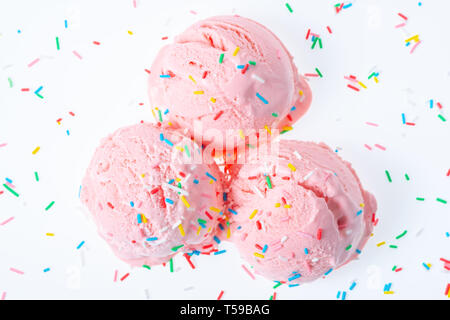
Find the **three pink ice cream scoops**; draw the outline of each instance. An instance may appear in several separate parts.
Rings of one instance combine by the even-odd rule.
[[[164,119],[156,124],[142,123],[120,129],[103,140],[95,153],[82,183],[81,200],[91,212],[99,232],[119,258],[134,266],[162,264],[181,252],[189,259],[193,255],[216,252],[221,240],[233,242],[244,259],[253,266],[255,272],[271,280],[295,283],[311,281],[324,276],[358,256],[371,234],[377,205],[374,197],[362,187],[360,181],[352,167],[324,144],[281,139],[279,143],[279,152],[266,154],[263,160],[251,152],[244,163],[219,165],[213,160],[214,151],[237,152],[225,149],[224,138],[234,134],[245,141],[256,129],[288,131],[308,109],[312,100],[312,94],[308,84],[298,71],[288,50],[272,32],[257,22],[238,16],[220,16],[197,22],[161,49],[152,66],[148,82],[149,94],[153,112],[164,110]]]

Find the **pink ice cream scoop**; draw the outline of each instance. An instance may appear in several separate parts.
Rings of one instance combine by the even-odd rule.
[[[196,141],[211,149],[221,150],[225,149],[224,139],[244,139],[256,130],[276,128],[282,130],[288,130],[307,110],[311,103],[312,95],[308,84],[298,72],[292,57],[284,45],[272,32],[262,25],[249,19],[237,16],[221,16],[210,18],[196,23],[174,39],[174,43],[164,46],[160,51],[152,65],[148,83],[151,106],[168,112],[164,119],[182,128],[186,128]]]
[[[229,198],[232,203],[229,211],[233,213],[233,240],[245,260],[254,266],[256,272],[267,278],[292,284],[311,281],[328,274],[333,270],[345,264],[358,256],[369,237],[373,228],[373,220],[377,207],[375,198],[362,188],[360,181],[349,163],[344,161],[326,145],[308,142],[281,140],[278,155],[272,155],[256,163],[231,167],[233,178],[231,184]]]
[[[195,143],[172,130],[161,128],[151,124],[138,124],[120,129],[103,140],[95,153],[82,183],[81,200],[88,208],[98,228],[98,232],[108,243],[118,257],[134,266],[153,265],[166,262],[179,251],[200,250],[205,246],[210,247],[222,208],[222,178],[217,166],[193,159],[201,153],[199,148]]]

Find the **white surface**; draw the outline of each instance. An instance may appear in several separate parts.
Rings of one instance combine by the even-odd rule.
[[[444,110],[450,108],[449,86],[450,54],[447,32],[450,28],[448,13],[450,6],[447,1],[423,0],[420,8],[417,1],[360,1],[336,15],[332,6],[338,1],[289,1],[294,11],[290,14],[283,1],[138,1],[135,9],[132,1],[29,1],[0,1],[0,142],[9,144],[0,148],[0,181],[10,177],[21,196],[17,199],[0,185],[0,223],[13,216],[14,220],[0,228],[0,296],[7,291],[7,299],[57,298],[170,299],[215,299],[221,290],[225,291],[223,299],[267,299],[273,294],[272,283],[259,277],[254,282],[242,269],[238,254],[228,245],[223,246],[229,251],[223,255],[193,259],[197,269],[193,271],[181,255],[175,259],[175,273],[170,274],[168,268],[132,269],[116,259],[85,217],[78,199],[79,181],[100,138],[121,126],[152,118],[146,92],[146,72],[159,48],[165,43],[160,37],[172,37],[197,20],[214,15],[236,13],[259,21],[275,32],[291,52],[301,72],[312,73],[317,66],[325,77],[310,80],[314,96],[312,108],[288,136],[292,138],[326,142],[354,165],[365,187],[377,196],[380,221],[360,258],[322,280],[296,288],[280,287],[276,290],[279,299],[335,299],[338,290],[347,292],[347,299],[445,298],[444,291],[450,277],[439,257],[450,259],[450,240],[445,233],[450,231],[450,204],[437,203],[436,196],[450,201],[450,177],[445,176],[450,166],[450,123],[439,121],[437,108],[429,109],[428,99],[442,102]],[[402,22],[398,11],[409,17],[407,29],[409,35],[419,34],[423,42],[412,55],[405,46],[406,32],[393,27]],[[312,50],[305,37],[308,27],[322,35],[324,48]],[[348,88],[344,75],[357,75],[369,88],[358,93]],[[380,71],[379,84],[366,79],[375,65]],[[126,281],[113,283],[115,269],[120,276],[132,272]],[[383,285],[392,281],[393,295],[383,295]],[[370,151],[363,146],[377,143],[387,147],[386,152],[376,148]],[[417,122],[416,126],[403,126],[401,113],[405,113],[408,121]],[[44,99],[39,99],[33,92],[41,85]],[[11,272],[10,266],[25,271],[24,276]],[[409,233],[399,241],[394,238],[406,229]],[[56,51],[55,36],[60,37],[61,51]],[[41,60],[30,69],[27,65],[38,56]],[[348,288],[354,279],[359,283],[351,293]],[[390,170],[393,182],[389,184],[384,172]],[[391,271],[394,265],[404,268],[399,274]],[[432,263],[431,270],[425,271],[422,262]],[[44,207],[56,200],[54,207],[46,212]],[[82,240],[87,242],[81,250],[75,249]],[[415,201],[416,196],[425,196],[426,202]],[[36,146],[42,147],[37,155],[31,155]],[[34,181],[34,171],[39,173],[41,181]],[[334,30],[331,36],[325,29],[328,24]],[[73,54],[73,49],[83,56],[82,61]],[[408,183],[403,176],[406,172],[412,178]],[[399,249],[389,249],[388,244],[397,244]],[[379,127],[368,126],[366,122],[378,123]],[[387,245],[376,247],[380,241],[386,241]],[[46,237],[47,232],[55,233],[55,237]],[[64,19],[68,19],[68,29],[64,28]],[[30,92],[21,92],[20,88],[30,88]],[[92,45],[93,40],[101,42],[100,46]],[[8,77],[14,82],[9,88]],[[61,126],[55,122],[62,117]]]

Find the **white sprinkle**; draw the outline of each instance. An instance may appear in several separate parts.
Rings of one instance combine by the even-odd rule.
[[[284,257],[280,256],[279,255],[279,259],[283,261],[287,261],[288,259]]]
[[[313,258],[312,257],[311,262],[315,263],[316,262],[320,260],[317,258]]]
[[[302,160],[302,156],[296,151],[294,151],[293,154],[300,160]]]
[[[252,74],[252,78],[262,83],[265,83],[265,80],[261,78],[255,74]]]
[[[167,225],[166,227],[162,228],[160,232],[162,233],[168,230],[168,229]]]
[[[315,170],[313,170],[307,174],[303,179],[303,181],[305,181],[309,179],[315,172]]]
[[[187,191],[175,186],[171,185],[167,183],[163,183],[163,185],[177,192],[179,192],[183,195],[187,196],[190,194]]]
[[[259,196],[264,199],[264,197],[260,190],[255,186],[252,186],[253,191],[255,191],[255,193]]]
[[[288,237],[289,236],[285,236],[281,239],[281,243],[283,243],[287,241]]]

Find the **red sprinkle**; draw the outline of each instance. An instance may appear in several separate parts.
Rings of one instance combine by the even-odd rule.
[[[293,120],[291,116],[291,115],[288,114],[287,116],[288,120],[292,122]]]
[[[225,111],[220,111],[214,118],[214,120],[217,120],[224,112]]]
[[[69,115],[74,116],[76,115],[72,112],[69,112]]]
[[[169,38],[166,36],[161,38],[163,40],[167,40]]]
[[[184,256],[188,262],[189,264],[192,268],[193,269],[195,269],[195,267],[191,260],[190,256],[186,253],[185,252]]]
[[[217,300],[221,300],[222,297],[224,293],[224,291],[222,290],[219,295],[217,299]]]
[[[399,269],[395,269],[395,272],[399,272],[403,269],[401,268],[397,268]]]
[[[263,249],[259,244],[255,244],[255,246],[258,250],[262,250]]]
[[[213,220],[213,218],[206,210],[205,213],[210,220]]]
[[[273,300],[276,300],[276,294],[277,296],[276,292],[274,292],[273,297],[272,301]]]
[[[182,172],[179,172],[179,175],[184,178],[185,177],[187,176]]]
[[[400,13],[398,13],[399,16],[405,20],[408,20],[408,18],[404,15]]]
[[[448,283],[445,291],[445,292],[446,297],[449,293],[450,289],[450,283]]]
[[[443,108],[440,102],[437,102],[437,107],[438,105],[439,109],[442,109]]]
[[[151,191],[151,194],[154,194],[158,192],[159,191],[159,187],[155,188]]]
[[[128,273],[124,275],[120,280],[120,281],[124,281],[130,274]]]
[[[249,64],[246,64],[244,68],[242,69],[241,73],[244,74],[245,74],[245,73],[247,70],[249,66]]]
[[[317,231],[317,239],[320,240],[321,240],[322,236],[322,229],[319,228]]]
[[[31,89],[27,88],[22,88],[21,91],[23,92],[27,92]]]
[[[446,177],[450,176],[450,169],[449,169],[446,176],[448,176]]]
[[[416,124],[415,123],[407,122],[404,124],[411,126],[415,126]]]
[[[260,230],[261,230],[262,226],[260,222],[261,221],[256,221],[257,229]]]
[[[114,209],[114,206],[109,202],[106,204],[112,209]]]
[[[309,28],[306,35],[306,40],[308,40],[311,30]]]
[[[93,41],[93,44],[98,45],[100,45],[100,42],[96,41]]]
[[[208,73],[208,71],[204,71],[203,76],[202,74],[202,79],[205,79]]]
[[[330,27],[328,26],[327,25],[327,30],[328,30],[331,35],[332,33],[332,31]]]
[[[149,75],[151,72],[151,71],[147,69],[144,69],[144,71],[146,71]]]
[[[349,84],[347,86],[352,89],[356,91],[360,91],[361,90]]]
[[[206,245],[201,248],[206,249],[207,249],[213,246],[213,244],[208,244],[210,245]]]

